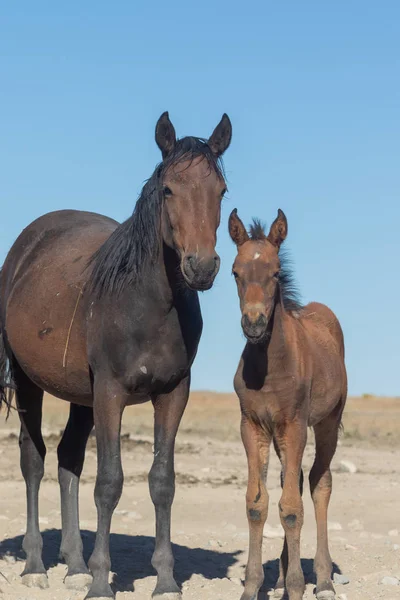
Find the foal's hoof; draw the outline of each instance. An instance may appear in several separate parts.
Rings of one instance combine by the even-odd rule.
[[[67,589],[76,590],[80,591],[88,589],[92,583],[92,577],[90,574],[80,573],[72,575],[69,576],[67,575],[64,580],[64,583]]]
[[[285,593],[285,589],[280,587],[276,587],[278,588],[275,588],[273,594],[273,598],[277,599],[281,599],[284,597]]]
[[[49,586],[47,575],[44,573],[31,573],[22,575],[21,580],[22,578],[22,584],[28,587],[35,587],[43,589],[47,589]]]

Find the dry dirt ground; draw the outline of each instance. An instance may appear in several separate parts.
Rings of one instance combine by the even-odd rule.
[[[247,552],[247,525],[244,506],[246,479],[246,462],[239,436],[239,412],[236,396],[205,393],[193,393],[177,441],[176,458],[177,488],[173,511],[173,537],[177,580],[182,586],[184,600],[240,600]],[[344,421],[345,429],[334,462],[334,489],[330,509],[330,542],[335,571],[350,578],[350,584],[335,586],[340,600],[359,600],[369,598],[400,599],[400,585],[386,585],[379,583],[384,576],[400,577],[400,399],[364,397],[350,400]],[[21,585],[19,576],[24,566],[24,556],[21,547],[25,524],[25,490],[20,470],[17,438],[18,422],[15,414],[0,424],[1,483],[0,506],[0,597],[8,600],[82,600],[86,594],[68,590],[62,585],[66,567],[57,560],[60,540],[60,509],[57,479],[56,446],[67,416],[68,404],[46,397],[44,412],[44,426],[47,448],[46,475],[41,487],[40,510],[45,562],[48,569],[50,587],[46,590],[29,589]],[[150,562],[153,546],[154,516],[147,485],[147,475],[152,460],[151,405],[127,408],[123,426],[123,459],[125,483],[122,497],[113,519],[111,542],[113,580],[118,600],[136,600],[150,598],[156,580]],[[282,543],[280,536],[277,504],[280,496],[278,461],[273,454],[269,471],[270,511],[264,540],[265,588],[258,597],[266,600],[277,576],[277,561]],[[91,438],[82,479],[80,497],[82,534],[87,558],[93,548],[96,519],[93,491],[96,468],[95,441]],[[315,525],[311,500],[307,492],[304,497],[305,521],[302,536],[302,563],[307,583],[307,598],[313,598],[314,582],[311,562],[315,551]],[[311,432],[304,458],[305,475],[309,471],[313,458],[313,442]],[[340,472],[341,460],[350,460],[357,466],[357,473]]]

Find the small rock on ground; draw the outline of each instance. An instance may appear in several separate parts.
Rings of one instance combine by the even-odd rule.
[[[335,573],[334,574],[333,579],[335,584],[345,585],[350,583],[350,581],[349,577],[343,574]]]
[[[353,474],[357,472],[357,468],[355,464],[352,462],[348,460],[341,460],[339,464],[339,471],[342,472],[351,473]]]
[[[399,579],[396,577],[389,576],[385,576],[380,580],[380,584],[385,585],[399,585]]]
[[[338,522],[329,522],[328,520],[328,531],[341,531],[342,529],[342,525]]]
[[[275,539],[279,538],[283,539],[285,535],[283,527],[280,525],[276,526],[278,527],[273,527],[267,524],[266,524],[264,528],[264,534],[263,532],[264,537],[271,539]]]

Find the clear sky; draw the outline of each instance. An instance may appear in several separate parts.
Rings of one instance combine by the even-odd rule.
[[[303,300],[325,301],[338,315],[345,332],[350,392],[400,395],[399,259],[400,255],[400,4],[397,0],[329,2],[204,0],[200,2],[148,0],[46,2],[23,0],[1,5],[0,18],[0,262],[23,227],[43,213],[60,208],[86,209],[122,220],[130,215],[144,181],[161,157],[154,141],[154,126],[159,115],[167,109],[179,135],[209,135],[225,111],[233,122],[233,142],[225,157],[229,193],[224,202],[218,245],[223,264],[213,290],[201,295],[205,329],[194,368],[193,388],[229,391],[243,344],[236,288],[230,271],[236,250],[227,235],[227,217],[234,206],[247,224],[254,215],[270,223],[279,207],[285,211],[289,224],[288,242]]]

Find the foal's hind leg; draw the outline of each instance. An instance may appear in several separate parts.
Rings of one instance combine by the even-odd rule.
[[[30,587],[48,588],[48,581],[46,571],[42,559],[43,540],[39,528],[38,498],[40,483],[44,473],[44,462],[46,450],[41,431],[42,409],[43,391],[30,381],[17,364],[13,364],[14,376],[17,387],[16,397],[21,425],[19,442],[20,448],[20,462],[22,474],[26,484],[27,506],[27,527],[22,546],[26,554],[26,564],[22,576],[22,583]]]
[[[149,475],[149,484],[151,497],[155,507],[156,519],[156,533],[155,548],[151,563],[157,572],[157,583],[152,597],[180,598],[180,590],[174,578],[173,570],[174,564],[170,535],[171,515],[171,509],[175,491],[174,453],[175,437],[188,400],[190,381],[190,377],[186,377],[172,393],[159,396],[154,399],[154,460]]]
[[[90,584],[92,579],[83,557],[83,546],[79,528],[79,508],[78,503],[79,481],[83,466],[85,450],[88,437],[93,427],[93,408],[71,404],[69,420],[63,436],[58,448],[58,459],[59,463],[58,474],[60,486],[61,498],[62,526],[62,539],[60,553],[68,567],[67,575],[64,581],[68,589],[81,589]]]
[[[316,595],[319,600],[332,600],[336,595],[331,581],[332,563],[328,546],[327,515],[332,486],[332,477],[330,469],[330,464],[336,450],[338,434],[340,423],[340,415],[331,415],[314,427],[316,448],[316,454],[314,463],[309,475],[310,489],[314,505],[317,528],[317,549],[314,561],[314,568],[317,578]]]

